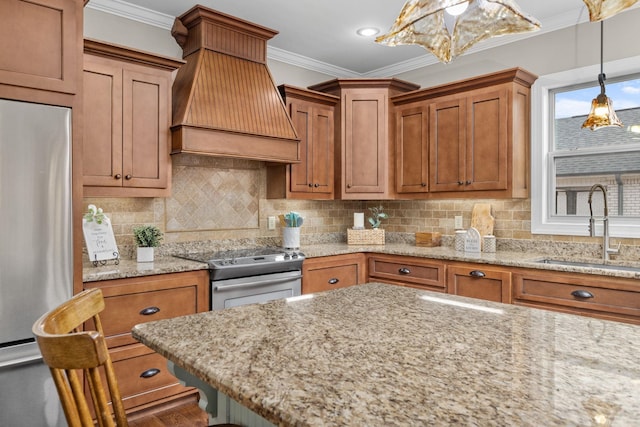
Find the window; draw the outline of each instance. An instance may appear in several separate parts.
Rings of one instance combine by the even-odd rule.
[[[602,218],[604,210],[604,200],[602,192],[596,190],[589,205],[588,199],[592,185],[601,184],[606,190],[611,235],[618,237],[640,237],[640,70],[637,66],[638,57],[604,65],[605,71],[611,74],[606,81],[606,90],[624,126],[599,129],[595,131],[580,128],[589,111],[591,100],[601,91],[597,82],[599,66],[564,72],[540,78],[534,86],[532,125],[532,234],[588,235],[588,220],[591,208],[596,219]],[[598,233],[602,233],[602,221],[596,221]]]

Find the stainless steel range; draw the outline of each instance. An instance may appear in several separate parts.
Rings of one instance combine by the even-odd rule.
[[[210,309],[216,310],[254,303],[264,302],[276,299],[301,295],[302,264],[304,259],[304,253],[271,247],[245,249],[199,253],[192,253],[176,255],[178,257],[207,263],[209,267],[211,286],[211,296]]]

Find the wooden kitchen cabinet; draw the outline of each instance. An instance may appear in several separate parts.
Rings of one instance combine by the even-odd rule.
[[[390,97],[406,92],[418,89],[417,85],[396,79],[335,79],[309,88],[341,97],[336,119],[335,170],[335,198],[351,200],[369,200],[392,199],[395,194],[395,179],[393,137],[393,117],[390,102]]]
[[[447,263],[447,287],[448,293],[463,296],[505,303],[511,303],[511,271],[484,264],[454,263]]]
[[[300,163],[286,164],[272,164],[267,166],[267,198],[314,199],[334,199],[334,150],[335,126],[334,111],[339,98],[335,96],[282,84],[279,88],[297,133],[300,139],[299,152]]]
[[[170,149],[171,99],[172,72],[180,66],[183,62],[92,40],[85,40],[84,71],[84,103],[83,110],[85,124],[83,138],[84,155],[83,160],[84,196],[135,197],[164,197],[170,195],[171,171]]]
[[[0,28],[0,66],[0,97],[10,99],[18,99],[30,102],[38,102],[69,106],[73,105],[73,95],[78,91],[79,63],[82,53],[83,9],[83,0],[1,0],[0,5],[0,17],[3,17]]]
[[[445,264],[441,261],[421,258],[392,255],[377,255],[370,255],[368,261],[368,275],[369,281],[393,284],[441,292],[446,292],[447,288],[445,272]]]
[[[396,96],[392,100],[396,110],[397,142],[396,184],[401,198],[450,198],[460,197],[525,198],[529,196],[530,116],[530,88],[537,77],[524,70],[515,68],[500,72]],[[428,109],[428,125],[421,124],[418,132],[417,118],[413,117],[413,123],[407,122],[404,114],[415,113],[417,107],[423,112]],[[424,150],[424,144],[428,144],[428,160],[420,153],[421,162],[417,162],[418,149]],[[428,192],[422,187],[423,182],[427,184]],[[424,179],[425,171],[428,175],[428,182]],[[412,185],[405,185],[407,178]],[[424,132],[429,135],[425,141]],[[411,158],[410,162],[400,161]],[[420,178],[420,186],[416,185]]]
[[[396,151],[395,155],[396,161],[395,167],[396,173],[396,192],[401,193],[424,193],[429,191],[429,136],[428,132],[429,114],[428,106],[422,102],[414,102],[395,108],[396,136]]]
[[[366,281],[366,271],[365,255],[361,253],[355,254],[347,254],[305,259],[302,268],[302,293],[306,294],[341,288],[360,284]]]
[[[637,280],[621,278],[572,273],[559,273],[551,271],[529,270],[519,270],[513,273],[513,304],[534,307],[631,323],[640,324],[640,288]]]
[[[132,327],[139,323],[185,315],[209,310],[209,277],[207,269],[196,271],[92,282],[85,283],[85,289],[98,287],[102,290],[105,301],[105,310],[100,314],[107,343],[114,366],[125,408],[129,412],[137,412],[150,407],[190,397],[196,393],[195,389],[183,387],[167,369],[167,360],[135,340],[130,333]],[[88,321],[86,328],[91,330],[92,324]]]

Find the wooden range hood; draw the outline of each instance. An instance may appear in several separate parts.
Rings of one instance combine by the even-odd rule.
[[[287,163],[299,162],[299,139],[266,64],[266,44],[277,32],[201,6],[197,5],[175,20],[172,34],[183,50],[183,58],[187,62],[179,70],[173,85],[173,99],[172,154],[189,153]]]

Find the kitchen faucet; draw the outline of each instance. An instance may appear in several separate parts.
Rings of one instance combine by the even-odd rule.
[[[610,254],[618,254],[620,249],[620,243],[618,244],[618,248],[610,248],[609,243],[608,214],[607,192],[604,186],[600,184],[594,184],[589,191],[588,202],[590,211],[589,228],[590,237],[595,237],[595,220],[593,216],[592,201],[592,197],[595,190],[599,189],[602,191],[604,199],[603,235],[603,250],[602,257],[604,262],[610,259]]]

